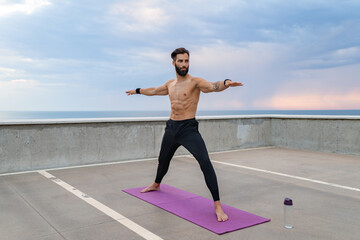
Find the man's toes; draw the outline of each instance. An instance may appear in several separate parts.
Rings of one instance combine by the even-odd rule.
[[[228,220],[228,216],[218,216],[217,218],[219,222],[224,222]]]

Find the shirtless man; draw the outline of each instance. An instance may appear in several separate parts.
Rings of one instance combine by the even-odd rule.
[[[194,77],[188,74],[189,64],[189,51],[184,48],[177,48],[171,55],[176,72],[176,79],[169,80],[163,86],[125,91],[128,95],[141,94],[149,96],[160,95],[168,95],[171,103],[171,111],[170,118],[167,122],[161,146],[156,177],[155,182],[140,192],[146,192],[160,190],[160,184],[169,167],[170,162],[177,148],[182,145],[196,158],[204,175],[206,183],[212,195],[214,202],[215,212],[219,222],[228,220],[228,216],[224,212],[220,202],[218,186],[216,175],[210,160],[208,154],[205,144],[198,130],[198,123],[195,119],[197,107],[199,101],[200,93],[217,92],[223,91],[229,87],[242,86],[243,84],[238,82],[234,82],[228,79],[216,82],[208,82],[202,78]]]

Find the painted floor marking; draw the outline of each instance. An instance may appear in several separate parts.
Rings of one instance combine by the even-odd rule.
[[[125,163],[141,162],[146,161],[152,161],[158,159],[156,158],[149,158],[145,159],[142,159],[128,160],[113,162],[98,163],[90,164],[78,165],[66,167],[57,167],[45,169],[42,169],[42,171],[64,170],[70,169],[83,168],[90,167],[103,166],[120,164]],[[3,176],[17,175],[30,173],[34,173],[39,171],[41,170],[31,170],[27,171],[17,172],[10,173],[6,173],[0,174],[0,177]]]
[[[323,181],[315,180],[307,178],[291,175],[277,172],[261,169],[251,167],[240,165],[229,163],[217,161],[212,160],[212,162],[230,166],[235,167],[242,168],[250,170],[272,174],[280,176],[292,178],[300,180],[307,181],[320,184],[326,185],[330,186],[344,189],[354,191],[360,192],[360,188],[356,188],[342,185],[331,183]]]
[[[37,172],[42,175],[57,184],[89,204],[102,212],[115,220],[136,233],[145,239],[150,240],[163,240],[163,239],[151,232],[137,224],[129,219],[103,204],[77,189],[68,184],[60,179],[57,178],[51,174],[43,170]]]

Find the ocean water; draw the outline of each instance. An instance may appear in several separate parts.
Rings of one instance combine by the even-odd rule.
[[[170,111],[0,111],[0,121],[17,120],[44,119],[56,119],[79,118],[112,118],[135,117],[166,117],[170,115]],[[197,112],[197,116],[205,116],[228,115],[252,115],[273,114],[296,115],[344,115],[353,116],[355,115],[360,116],[360,110],[217,110],[219,111],[214,110],[208,111],[200,110]]]

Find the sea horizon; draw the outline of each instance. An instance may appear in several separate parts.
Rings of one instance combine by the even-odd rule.
[[[144,111],[136,110],[131,111],[0,111],[0,121],[19,120],[47,119],[88,118],[125,118],[130,117],[134,118],[139,117],[167,117],[170,115],[170,111],[162,110],[148,110]],[[209,116],[232,115],[258,115],[271,114],[294,115],[333,115],[356,116],[360,116],[360,109],[358,110],[198,110],[196,116]]]

